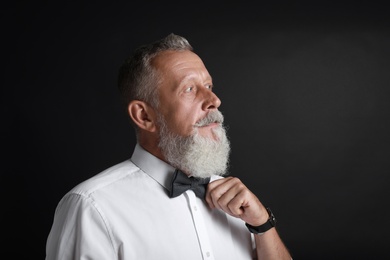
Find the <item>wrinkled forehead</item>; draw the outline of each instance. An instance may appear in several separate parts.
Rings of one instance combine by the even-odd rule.
[[[152,62],[153,67],[160,72],[164,74],[168,73],[172,71],[180,71],[192,69],[206,69],[202,61],[198,55],[188,50],[184,51],[173,51],[164,51],[155,56]]]

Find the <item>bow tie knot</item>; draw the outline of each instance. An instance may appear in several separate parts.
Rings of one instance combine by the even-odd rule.
[[[173,175],[171,189],[170,194],[169,194],[171,198],[176,197],[180,195],[186,191],[190,189],[194,191],[195,195],[202,199],[204,199],[206,191],[207,186],[210,180],[210,178],[199,178],[189,177],[185,174],[179,170],[176,170]]]

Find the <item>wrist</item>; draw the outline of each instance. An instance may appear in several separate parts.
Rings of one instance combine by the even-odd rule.
[[[276,223],[276,219],[271,210],[268,206],[266,209],[268,213],[268,219],[265,223],[258,226],[253,226],[247,223],[246,224],[247,227],[250,232],[256,234],[262,234],[274,227],[275,227]]]

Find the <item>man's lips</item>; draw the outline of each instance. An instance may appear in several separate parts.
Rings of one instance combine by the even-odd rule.
[[[220,123],[218,122],[213,122],[208,124],[202,125],[196,125],[196,127],[202,128],[211,127],[215,127],[220,125]]]

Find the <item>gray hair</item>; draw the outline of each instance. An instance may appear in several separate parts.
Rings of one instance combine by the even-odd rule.
[[[160,52],[171,50],[178,51],[182,51],[186,50],[193,51],[193,48],[188,41],[183,37],[172,33],[167,36],[150,44],[144,45],[136,49],[132,56],[125,60],[125,61],[119,70],[118,83],[121,98],[125,105],[127,107],[130,102],[134,100],[144,101],[154,108],[158,108],[159,104],[159,100],[157,91],[157,87],[159,83],[159,77],[155,69],[152,65],[152,61]]]

